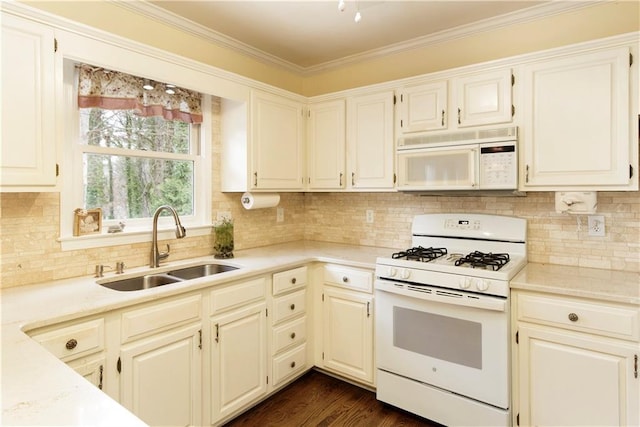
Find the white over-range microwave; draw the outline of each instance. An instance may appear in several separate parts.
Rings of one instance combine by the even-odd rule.
[[[406,137],[398,140],[397,150],[398,190],[403,191],[493,190],[518,190],[518,166],[517,127],[504,128]]]

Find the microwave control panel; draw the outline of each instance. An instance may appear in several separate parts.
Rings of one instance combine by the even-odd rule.
[[[501,188],[508,189],[513,189],[517,188],[517,155],[515,143],[506,145],[482,146],[480,150],[480,188],[486,188],[497,189]]]

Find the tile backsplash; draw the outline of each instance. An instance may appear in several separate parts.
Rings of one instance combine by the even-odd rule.
[[[553,192],[535,192],[523,197],[463,197],[421,196],[399,193],[282,193],[280,207],[284,209],[284,222],[276,222],[276,208],[247,211],[240,204],[240,193],[214,193],[212,205],[213,217],[217,211],[231,211],[235,222],[235,246],[237,250],[302,239],[401,249],[409,246],[411,221],[415,214],[446,212],[467,212],[517,216],[528,220],[528,256],[530,262],[546,263],[640,272],[640,192],[598,192],[598,214],[605,217],[606,233],[604,237],[587,236],[587,217],[555,213]],[[59,233],[59,193],[1,193],[0,198],[1,249],[0,272],[1,288],[93,274],[95,264],[113,265],[122,259],[128,267],[144,266],[147,262],[151,243],[143,243],[77,251],[62,251],[57,240]],[[172,248],[171,259],[176,260],[213,254],[213,236],[209,235],[168,241]],[[366,210],[373,210],[374,223],[366,223]]]

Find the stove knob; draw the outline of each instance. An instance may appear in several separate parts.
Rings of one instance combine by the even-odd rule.
[[[389,267],[388,270],[388,276],[391,277],[395,277],[397,273],[397,272],[396,268],[392,267]]]
[[[459,287],[462,289],[467,289],[470,287],[471,283],[471,279],[467,277],[463,278],[462,277],[459,281]]]
[[[407,269],[403,269],[401,272],[400,276],[401,278],[406,280],[407,279],[410,277],[410,271]]]
[[[478,279],[476,283],[476,288],[480,291],[486,291],[489,287],[490,282],[482,279]]]

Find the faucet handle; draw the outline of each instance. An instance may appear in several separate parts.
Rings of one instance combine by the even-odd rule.
[[[165,252],[159,252],[159,260],[162,260],[168,258],[170,253],[170,245],[168,244],[166,244],[167,251]]]

